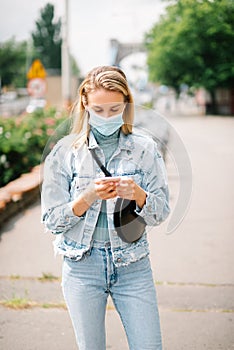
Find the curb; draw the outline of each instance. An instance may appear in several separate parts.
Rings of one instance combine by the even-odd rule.
[[[0,189],[0,227],[11,217],[24,209],[29,205],[35,202],[40,196],[40,188],[42,181],[42,165],[37,165],[39,166],[34,167],[30,173],[23,174],[17,179],[10,182],[5,186]]]

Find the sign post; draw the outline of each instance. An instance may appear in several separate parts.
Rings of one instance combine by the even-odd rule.
[[[47,74],[45,69],[43,65],[39,59],[35,59],[37,60],[34,60],[27,74],[28,82],[28,86],[27,86],[30,97],[31,96],[37,99],[46,97],[45,96],[46,90],[46,83],[45,79]]]
[[[62,95],[64,103],[65,108],[69,108],[71,104],[71,70],[70,63],[69,42],[69,0],[63,0],[64,8],[64,13],[62,19]]]

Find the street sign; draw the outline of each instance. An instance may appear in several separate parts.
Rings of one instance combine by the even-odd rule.
[[[27,74],[27,78],[30,79],[38,78],[45,79],[46,75],[46,71],[42,63],[39,59],[35,59],[37,60],[34,60]]]
[[[27,86],[29,95],[30,95],[35,98],[42,98],[45,96],[46,90],[46,83],[45,79],[37,78],[33,78],[35,79],[30,79]]]

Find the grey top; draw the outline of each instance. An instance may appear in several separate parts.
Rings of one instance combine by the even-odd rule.
[[[105,136],[99,133],[95,128],[91,128],[97,142],[102,150],[103,150],[105,158],[105,165],[106,167],[108,163],[111,158],[111,157],[117,148],[118,145],[119,135],[120,130],[117,130],[116,132],[109,136]],[[106,202],[104,199],[102,202],[101,209],[96,226],[95,230],[93,234],[93,239],[105,243],[103,242],[109,241],[108,223],[107,219],[106,206]]]

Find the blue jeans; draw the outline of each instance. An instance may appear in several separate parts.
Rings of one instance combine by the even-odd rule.
[[[75,261],[68,258],[64,257],[62,284],[64,297],[67,305],[74,329],[79,350],[106,350],[105,322],[105,315],[108,295],[111,296],[116,309],[120,316],[126,333],[130,350],[162,350],[160,326],[156,295],[155,287],[152,275],[149,258],[147,257],[123,267],[117,267],[113,264],[111,251],[109,243],[105,244],[105,248],[99,248],[97,241],[89,254],[85,255],[80,261]]]

